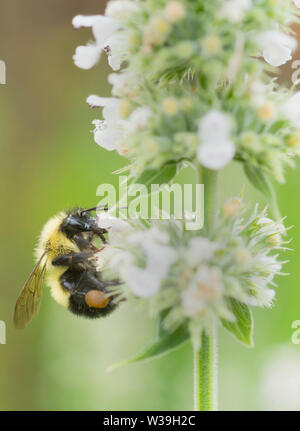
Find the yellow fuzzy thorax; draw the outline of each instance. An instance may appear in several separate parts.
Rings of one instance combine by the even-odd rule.
[[[60,276],[66,271],[67,267],[62,266],[56,267],[51,264],[53,259],[60,255],[79,252],[79,248],[60,231],[60,227],[63,220],[67,217],[67,213],[62,212],[49,220],[44,226],[40,235],[35,252],[36,261],[38,261],[45,251],[48,250],[47,254],[44,259],[47,259],[47,275],[46,284],[50,287],[52,296],[56,302],[65,307],[68,307],[70,293],[65,291],[60,284]]]
[[[63,221],[67,216],[66,212],[62,212],[57,215],[51,218],[44,226],[40,235],[37,246],[35,252],[36,259],[38,260],[42,255],[46,249],[48,250],[47,257],[50,262],[56,257],[63,254],[67,254],[73,252],[79,252],[78,247],[72,241],[68,239],[64,233],[60,231],[60,226]]]

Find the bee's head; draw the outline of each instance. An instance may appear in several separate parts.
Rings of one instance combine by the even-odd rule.
[[[76,208],[75,210],[70,211],[64,220],[61,225],[61,231],[69,237],[73,237],[72,236],[81,232],[88,232],[97,230],[96,219],[90,215],[90,212],[80,208]]]

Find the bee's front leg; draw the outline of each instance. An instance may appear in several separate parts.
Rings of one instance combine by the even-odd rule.
[[[70,267],[85,261],[87,259],[93,256],[94,255],[94,251],[87,251],[85,252],[77,253],[73,253],[61,255],[57,257],[52,261],[52,265],[57,266],[65,266]]]

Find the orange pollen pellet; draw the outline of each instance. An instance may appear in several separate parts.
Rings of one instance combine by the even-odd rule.
[[[94,308],[105,308],[111,299],[104,293],[100,291],[96,290],[90,290],[85,296],[85,300],[88,306]]]

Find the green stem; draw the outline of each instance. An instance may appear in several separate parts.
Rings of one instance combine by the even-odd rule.
[[[217,207],[216,203],[217,195],[216,197],[217,181],[217,172],[207,169],[202,169],[202,179],[204,186],[204,213],[205,221],[204,219],[205,226],[209,234],[215,219],[216,211],[216,207]]]
[[[201,348],[199,349],[194,349],[194,409],[197,411],[208,411],[217,410],[217,337],[216,324],[211,330],[211,335],[208,336],[205,332],[202,333]]]
[[[206,411],[217,410],[217,327],[216,322],[212,322],[209,335],[203,330],[201,337],[201,348],[194,347],[194,406],[195,410]],[[213,225],[216,212],[216,196],[217,176],[216,172],[198,167],[198,183],[204,183],[204,201],[205,227],[209,233]]]

